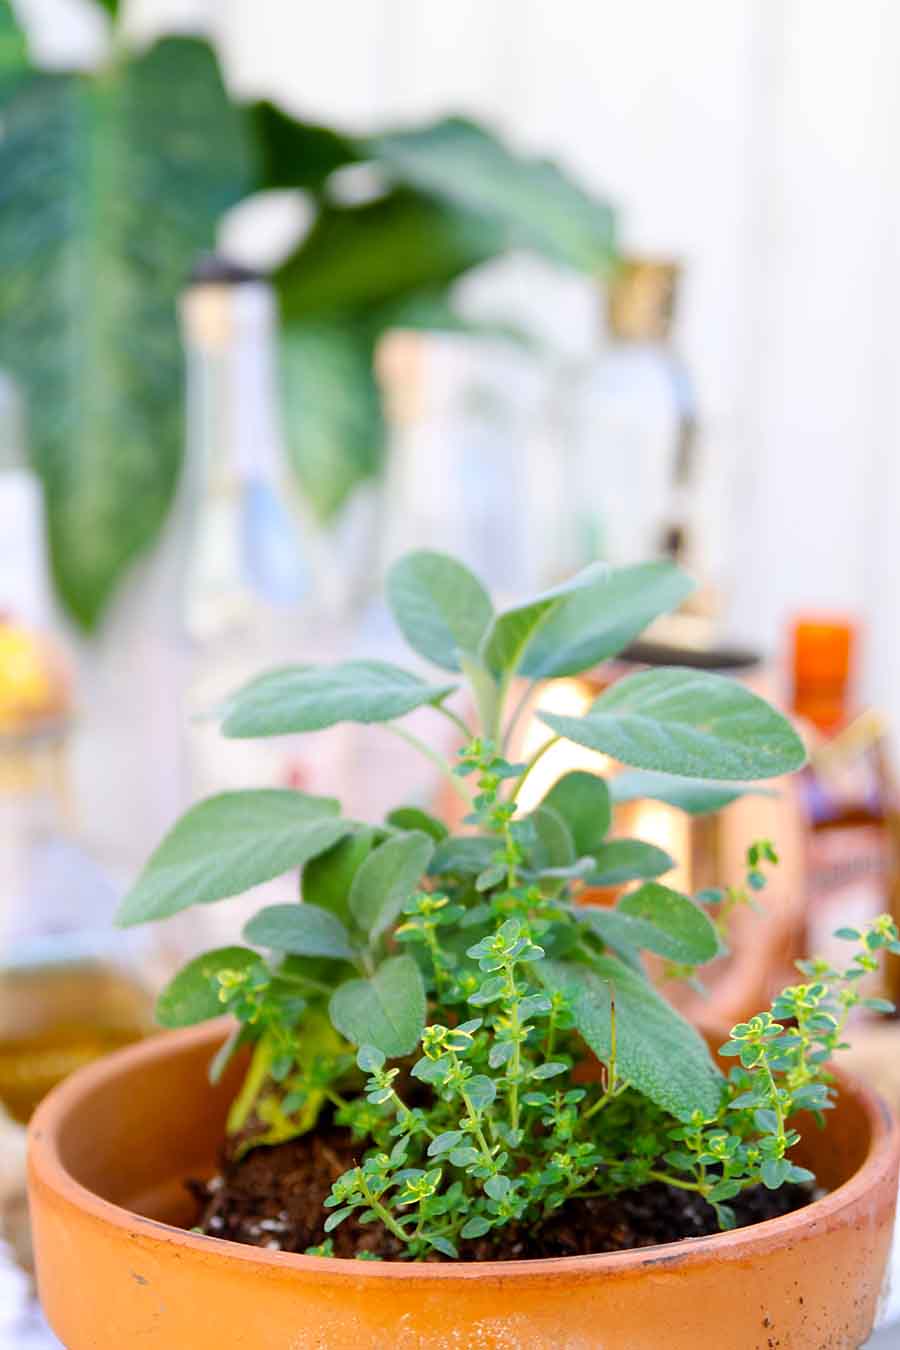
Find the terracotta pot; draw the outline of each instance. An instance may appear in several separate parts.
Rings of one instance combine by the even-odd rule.
[[[223,1035],[219,1025],[156,1037],[89,1066],[57,1089],[38,1110],[31,1127],[30,1188],[40,1292],[49,1321],[68,1350],[256,1350],[456,1348],[646,1350],[858,1350],[871,1329],[891,1239],[900,1152],[898,1125],[872,1093],[848,1079],[826,1132],[809,1131],[804,1157],[831,1192],[801,1212],[729,1234],[625,1253],[519,1262],[441,1264],[367,1263],[283,1254],[191,1234],[176,1226],[192,1219],[183,1178],[212,1173],[235,1074],[211,1091],[204,1071]]]

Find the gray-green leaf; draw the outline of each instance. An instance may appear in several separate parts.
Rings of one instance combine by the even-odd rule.
[[[500,850],[500,841],[496,838],[487,836],[466,835],[446,838],[436,849],[429,864],[428,871],[431,876],[439,876],[447,874],[466,876],[479,874],[489,867]]]
[[[517,826],[532,835],[532,840],[528,853],[528,861],[532,870],[539,872],[549,869],[569,867],[576,860],[576,852],[571,833],[562,816],[552,807],[542,803]]]
[[[755,786],[745,786],[694,780],[646,770],[634,769],[615,774],[609,781],[611,797],[616,804],[646,799],[657,800],[678,808],[693,816],[700,816],[717,812],[737,800],[746,796],[775,796],[773,790]]]
[[[349,895],[354,876],[371,851],[376,833],[371,827],[357,827],[352,833],[341,839],[326,851],[309,860],[303,868],[301,883],[301,892],[304,902],[333,912],[346,924],[350,920]]]
[[[706,779],[736,780],[772,777],[801,767],[806,757],[804,745],[790,723],[768,703],[737,682],[709,672],[677,668],[648,670],[619,680],[599,696],[582,719],[542,712],[539,717],[559,735],[637,767]]]
[[[447,838],[448,834],[447,827],[437,818],[421,808],[413,806],[395,808],[386,816],[386,823],[394,828],[408,831],[417,830],[427,834],[438,843]]]
[[[590,969],[581,964],[544,960],[533,968],[549,992],[560,992],[568,999],[578,1031],[599,1059],[608,1063],[611,1052],[610,990],[615,992],[618,1075],[651,1100],[685,1122],[697,1110],[708,1118],[716,1113],[721,1099],[722,1079],[701,1036],[637,973],[612,956],[596,957]]]
[[[543,800],[542,805],[552,808],[566,823],[573,839],[576,855],[580,857],[594,852],[604,840],[611,823],[610,791],[605,780],[587,771],[577,770],[563,775],[551,788]]]
[[[533,679],[557,677],[580,673],[619,653],[657,617],[676,608],[694,587],[694,582],[671,562],[655,561],[608,571],[597,585],[576,591],[543,623],[529,644],[521,664],[522,673]]]
[[[417,831],[392,836],[374,849],[355,874],[349,896],[350,910],[357,924],[373,941],[394,922],[406,902],[419,886],[434,852],[434,842],[429,836]]]
[[[319,956],[349,960],[354,958],[354,950],[346,929],[339,919],[329,911],[307,903],[297,904],[282,904],[266,907],[254,916],[245,927],[243,935],[246,941],[256,945],[299,956]]]
[[[486,667],[497,676],[506,676],[520,669],[524,653],[538,631],[573,593],[583,589],[594,589],[607,577],[608,569],[604,563],[594,563],[560,585],[532,600],[519,605],[496,616],[482,639],[481,658]]]
[[[209,951],[191,961],[181,969],[159,995],[156,1007],[156,1020],[165,1028],[185,1027],[221,1016],[225,1006],[219,996],[222,989],[218,977],[221,972],[244,972],[262,967],[265,963],[259,954],[246,948],[234,946]]]
[[[329,1010],[332,1023],[339,1032],[355,1045],[372,1044],[387,1057],[394,1058],[411,1053],[415,1048],[425,1024],[426,1001],[423,980],[416,962],[408,955],[388,959],[380,966],[371,979],[349,981],[338,987],[331,998]]]
[[[338,817],[339,803],[333,798],[315,797],[291,790],[261,789],[223,793],[195,805],[175,824],[149,860],[137,882],[122,901],[116,920],[122,927],[171,916],[192,905],[210,903],[237,894],[298,867],[330,847],[352,827]]]
[[[460,671],[460,653],[474,655],[493,617],[491,600],[481,583],[465,566],[444,554],[428,551],[418,551],[406,555],[393,565],[387,577],[387,598],[397,623],[411,647],[439,667],[452,671]]]
[[[378,723],[398,718],[425,704],[438,703],[454,690],[452,685],[429,685],[412,673],[386,662],[361,660],[342,663],[332,667],[288,667],[255,679],[228,699],[222,729],[225,736],[236,738],[254,738],[320,730],[341,722]]]
[[[616,908],[611,910],[586,906],[576,910],[576,916],[612,945],[647,950],[679,964],[702,965],[714,959],[719,954],[719,943],[715,928],[705,913],[689,898],[658,883],[648,883],[622,898]]]
[[[628,839],[613,839],[592,851],[596,866],[589,876],[589,884],[600,887],[615,886],[631,880],[657,877],[669,871],[674,865],[673,859],[662,849],[640,840]]]

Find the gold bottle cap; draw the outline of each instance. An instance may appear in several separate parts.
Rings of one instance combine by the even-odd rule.
[[[607,299],[607,316],[610,333],[615,337],[631,341],[664,341],[670,333],[680,267],[676,262],[635,257],[621,259],[609,284]]]

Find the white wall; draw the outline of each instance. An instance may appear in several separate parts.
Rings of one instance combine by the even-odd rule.
[[[554,0],[430,0],[336,0],[314,7],[294,0],[133,0],[128,12],[137,32],[180,19],[206,20],[220,38],[236,88],[278,96],[297,111],[358,126],[458,109],[491,119],[521,144],[556,155],[621,204],[626,244],[679,256],[687,265],[681,341],[698,378],[712,446],[729,470],[728,530],[732,543],[731,613],[733,630],[771,647],[788,613],[800,607],[846,607],[868,620],[867,687],[900,720],[900,588],[895,523],[900,495],[894,333],[900,277],[896,240],[900,191],[900,123],[896,71],[900,62],[900,9],[893,0],[858,0],[854,6],[818,0]],[[57,13],[63,0],[30,0],[31,10]]]

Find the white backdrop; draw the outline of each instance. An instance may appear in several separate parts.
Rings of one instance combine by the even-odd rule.
[[[773,649],[789,612],[805,607],[846,607],[867,621],[865,691],[900,723],[900,543],[895,525],[900,494],[895,318],[900,298],[900,264],[896,243],[900,194],[900,9],[895,0],[858,0],[853,7],[830,0],[600,0],[430,0],[331,0],[319,6],[292,0],[132,0],[127,16],[137,32],[149,34],[176,21],[205,24],[218,34],[235,87],[280,98],[300,113],[356,127],[459,110],[489,119],[522,146],[557,156],[621,206],[625,244],[682,258],[687,268],[680,341],[698,378],[708,440],[729,484],[724,525],[730,544],[729,612],[731,631]],[[20,0],[50,53],[73,43],[69,0]]]

